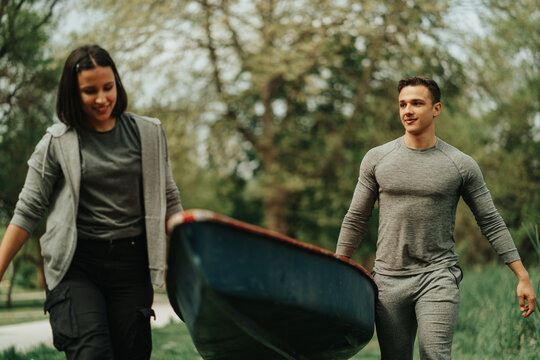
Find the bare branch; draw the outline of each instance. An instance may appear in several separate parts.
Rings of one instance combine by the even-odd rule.
[[[231,34],[232,43],[234,48],[237,55],[241,61],[242,65],[245,63],[246,56],[242,46],[239,41],[239,37],[236,31],[232,26],[230,20],[230,15],[228,3],[228,0],[223,0],[224,5],[223,10],[225,14],[225,23],[227,28]]]
[[[216,50],[210,27],[211,27],[211,22],[212,10],[207,0],[200,0],[201,5],[203,6],[204,12],[204,24],[203,24],[206,36],[207,37],[205,46],[209,53],[210,61],[212,65],[213,75],[214,80],[216,87],[217,92],[219,96],[223,99],[225,96],[219,68],[218,63],[218,59]]]
[[[258,150],[260,150],[260,147],[258,139],[254,136],[252,132],[251,132],[245,128],[239,125],[237,121],[235,120],[236,125],[236,129],[241,133],[244,138]]]
[[[16,19],[20,10],[26,1],[27,0],[20,0],[14,8],[13,12],[11,14],[7,14],[8,18],[7,34],[6,34],[4,43],[0,49],[0,59],[7,54],[12,44],[15,44],[18,40],[17,34],[15,28]],[[50,19],[53,13],[54,9],[58,2],[58,0],[53,0],[49,6],[47,14],[42,18],[40,22],[33,26],[31,31],[35,32],[47,23]],[[2,17],[7,5],[9,0],[2,0],[2,3],[0,5],[0,18]]]
[[[2,0],[0,3],[0,20],[1,20],[4,14],[6,6],[7,6],[9,0]]]
[[[227,112],[225,117],[244,137],[248,141],[256,148],[260,147],[259,141],[257,139],[251,132],[240,124],[236,114],[230,105],[229,100],[224,88],[218,62],[217,50],[214,41],[211,30],[211,25],[212,9],[207,0],[199,0],[198,2],[201,4],[204,10],[204,23],[203,25],[206,37],[206,42],[204,43],[196,40],[200,45],[208,50],[210,62],[212,67],[212,76],[216,89],[218,95],[221,100],[227,107]]]
[[[274,116],[272,108],[272,102],[275,92],[280,88],[284,81],[283,74],[278,74],[270,79],[263,87],[260,94],[262,102],[264,107],[263,120],[264,127],[263,134],[263,140],[261,141],[261,145],[264,151],[270,151],[274,144],[275,132],[274,133],[273,118]]]
[[[5,36],[5,40],[0,50],[0,58],[6,55],[9,50],[11,44],[12,44],[16,41],[15,36],[15,31],[14,27],[16,18],[19,11],[23,4],[24,4],[25,0],[20,0],[16,5],[12,13],[7,15],[7,32]],[[7,6],[7,1],[6,4],[2,3],[2,7]]]
[[[54,8],[58,2],[58,0],[53,0],[49,7],[47,14],[43,17],[41,21],[33,27],[32,31],[36,31],[49,21],[53,13],[54,9]]]

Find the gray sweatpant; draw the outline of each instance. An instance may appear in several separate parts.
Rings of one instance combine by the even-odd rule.
[[[408,360],[413,359],[414,342],[418,330],[418,336],[420,356],[422,360],[442,359],[446,360],[451,359],[451,349],[453,337],[458,318],[460,297],[459,284],[462,278],[462,272],[459,267],[455,266],[411,276],[388,276],[376,273],[374,277],[379,290],[379,297],[376,307],[376,327],[382,360]]]

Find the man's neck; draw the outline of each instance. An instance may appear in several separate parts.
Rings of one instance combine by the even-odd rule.
[[[427,134],[423,134],[419,136],[414,135],[406,132],[404,136],[404,142],[407,147],[414,149],[419,149],[417,150],[425,149],[433,147],[437,143],[437,139],[434,133]]]

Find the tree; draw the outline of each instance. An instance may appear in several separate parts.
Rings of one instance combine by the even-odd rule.
[[[44,132],[46,126],[52,122],[54,110],[54,94],[58,73],[50,56],[46,54],[45,45],[48,39],[47,31],[57,0],[41,1],[18,1],[2,0],[0,4],[0,82],[2,86],[0,90],[0,170],[0,219],[5,223],[10,218],[24,181],[27,170],[26,162],[32,150]],[[36,254],[33,260],[38,266],[41,262],[39,245],[32,244]],[[11,292],[11,288],[8,294],[8,305]],[[43,286],[42,270],[40,280]]]
[[[538,157],[540,150],[540,11],[535,0],[512,1],[508,0],[484,0],[482,3],[484,11],[479,11],[483,32],[470,39],[467,66],[468,81],[469,87],[465,94],[471,101],[469,105],[473,110],[471,114],[477,128],[471,152],[480,163],[496,204],[512,232],[522,255],[526,257],[532,251],[530,243],[527,239],[526,228],[532,223],[537,223],[540,218],[540,164]],[[494,257],[491,251],[484,257],[489,258]],[[476,253],[469,257],[477,257]]]
[[[156,63],[166,79],[167,101],[174,94],[178,98],[198,104],[198,121],[208,126],[206,142],[211,164],[234,172],[242,163],[248,169],[247,180],[260,186],[266,227],[294,236],[301,236],[303,228],[311,235],[309,218],[318,226],[327,226],[335,241],[336,231],[350,200],[361,155],[369,147],[401,132],[394,107],[395,81],[405,75],[420,73],[432,75],[451,87],[453,75],[459,81],[459,67],[454,59],[437,45],[445,26],[441,15],[449,6],[447,2],[418,1],[414,2],[346,1],[241,1],[237,0],[165,1],[137,1],[125,2],[106,1],[93,4],[111,18],[102,22],[112,27],[105,38],[92,38],[110,48],[124,60],[133,59],[131,70],[149,72],[149,64]]]

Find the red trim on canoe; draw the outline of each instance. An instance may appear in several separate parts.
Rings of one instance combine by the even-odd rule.
[[[306,243],[297,240],[274,231],[266,229],[237,220],[214,212],[209,210],[199,209],[193,209],[182,212],[175,225],[179,225],[184,223],[205,222],[215,222],[224,224],[244,230],[287,242],[292,244],[324,255],[333,257],[339,260],[347,263],[359,269],[372,279],[374,279],[367,270],[359,264],[343,256],[338,255],[328,250]]]

